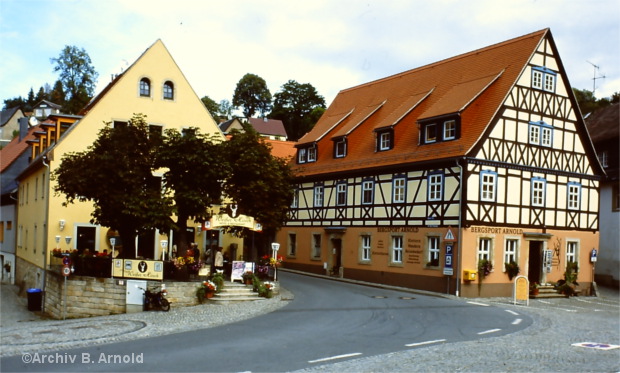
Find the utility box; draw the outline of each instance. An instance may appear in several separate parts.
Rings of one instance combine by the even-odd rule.
[[[463,273],[463,279],[466,281],[475,281],[477,277],[477,272],[472,270],[464,270]]]

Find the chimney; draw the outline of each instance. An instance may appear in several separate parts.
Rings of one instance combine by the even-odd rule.
[[[19,127],[19,142],[21,142],[26,136],[28,132],[29,128],[29,118],[27,117],[23,117],[18,119]]]

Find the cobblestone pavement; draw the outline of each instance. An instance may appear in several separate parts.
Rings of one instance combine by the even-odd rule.
[[[365,357],[313,367],[299,372],[532,372],[620,372],[620,348],[605,350],[572,346],[576,343],[589,342],[620,345],[620,299],[617,290],[601,289],[601,296],[529,300],[531,305],[513,305],[510,298],[461,299],[461,301],[492,305],[512,312],[531,315],[535,323],[526,329],[509,335],[459,343],[445,343],[396,351],[389,354]],[[17,355],[29,352],[41,352],[135,339],[216,326],[238,321],[276,310],[286,305],[293,296],[283,288],[280,295],[268,300],[222,305],[206,304],[193,307],[174,308],[169,312],[146,312],[61,321],[43,319],[36,313],[27,311],[26,300],[16,296],[16,286],[2,285],[0,328],[1,356]]]
[[[280,294],[272,298],[240,303],[218,304],[211,302],[197,306],[173,308],[169,312],[151,311],[79,319],[53,320],[46,319],[38,312],[27,311],[27,298],[17,297],[17,286],[3,284],[1,288],[0,319],[0,356],[8,356],[89,346],[156,336],[223,325],[247,319],[276,310],[286,305],[293,295],[281,288]]]

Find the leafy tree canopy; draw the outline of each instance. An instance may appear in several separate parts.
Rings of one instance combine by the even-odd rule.
[[[311,130],[325,110],[325,101],[323,97],[317,93],[316,89],[310,83],[301,84],[293,80],[290,80],[282,86],[280,91],[274,95],[274,103],[270,118],[279,119],[283,121],[289,140],[296,141],[306,133]]]
[[[232,103],[235,107],[243,107],[243,114],[247,117],[252,117],[257,113],[263,115],[271,110],[271,105],[272,97],[267,87],[267,85],[264,79],[254,74],[248,73],[241,78],[236,87],[234,93]]]
[[[594,112],[600,109],[608,106],[619,101],[620,95],[619,91],[615,93],[609,98],[604,98],[598,99],[593,95],[592,91],[586,90],[580,90],[573,87],[573,92],[577,100],[578,105],[581,111],[582,115],[586,115]]]
[[[51,58],[50,61],[55,64],[54,71],[60,73],[59,79],[62,83],[66,96],[66,101],[62,111],[71,114],[77,114],[93,97],[98,75],[93,66],[90,57],[86,51],[75,46],[66,46],[57,58]]]
[[[232,172],[224,187],[225,194],[237,204],[240,213],[252,216],[262,224],[266,234],[274,234],[286,220],[293,198],[293,173],[286,159],[274,157],[271,153],[271,147],[250,125],[244,125],[244,133],[233,129],[231,138],[226,144],[226,153]]]
[[[57,181],[55,189],[56,194],[65,194],[66,200],[65,205],[78,201],[91,201],[94,205],[91,222],[109,227],[119,232],[124,244],[124,256],[133,254],[135,236],[155,228],[166,231],[171,228],[172,200],[168,197],[162,196],[160,179],[153,176],[154,142],[149,137],[148,126],[143,115],[138,114],[133,117],[128,125],[113,128],[108,124],[101,130],[97,139],[86,151],[64,154],[59,167],[54,171],[54,177]]]
[[[219,113],[219,106],[214,100],[207,96],[205,96],[201,98],[201,100],[213,118],[217,120],[220,114]]]

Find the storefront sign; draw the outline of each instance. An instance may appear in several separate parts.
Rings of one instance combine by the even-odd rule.
[[[132,278],[154,280],[163,280],[163,261],[158,261],[135,259],[114,259],[113,264],[113,276],[115,277]]]

